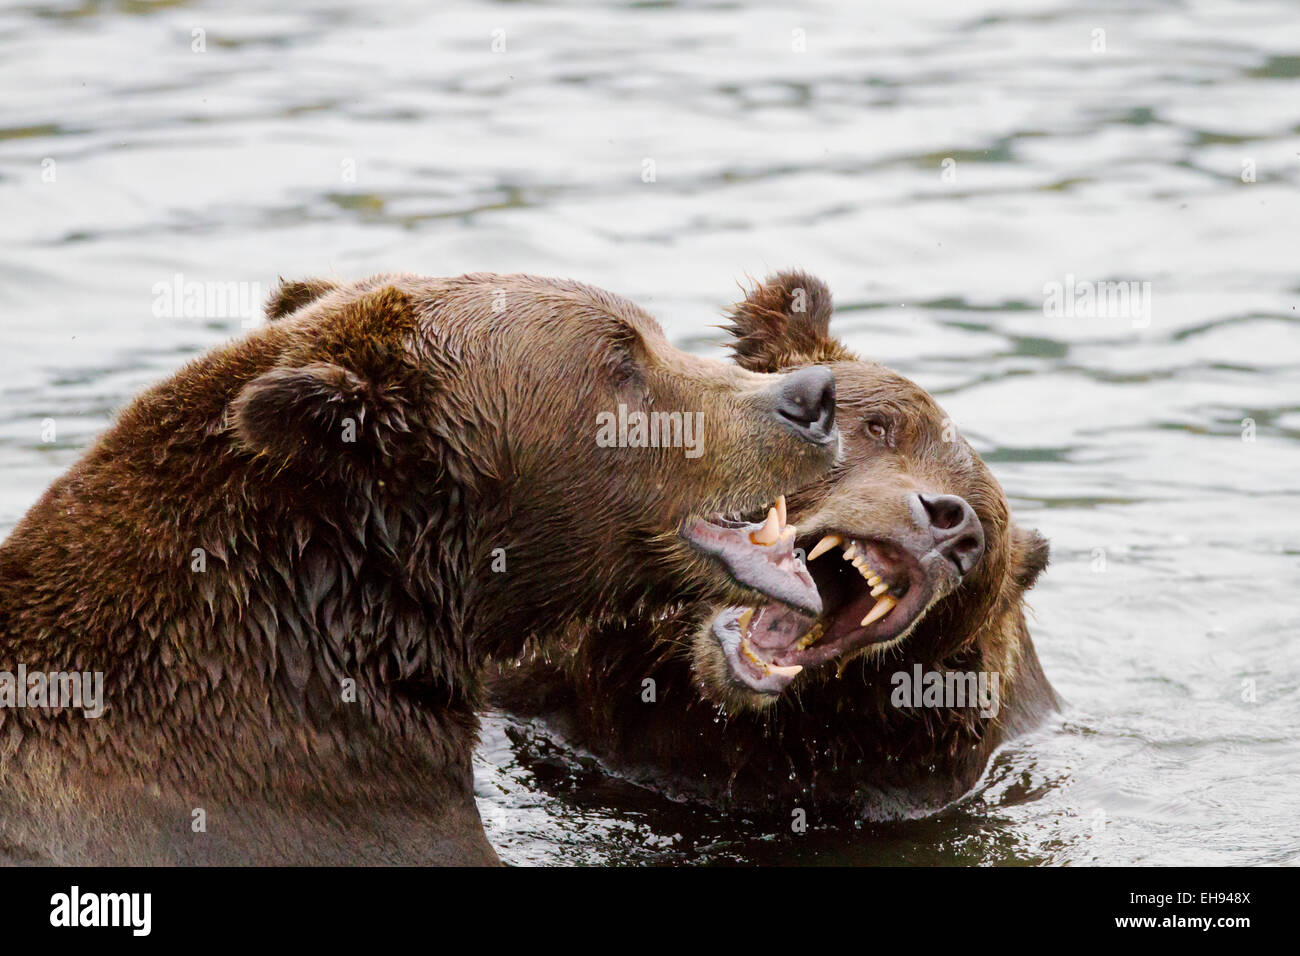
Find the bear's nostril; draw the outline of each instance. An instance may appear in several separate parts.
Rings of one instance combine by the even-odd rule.
[[[932,495],[918,494],[914,497],[919,501],[921,509],[913,508],[913,512],[919,520],[923,510],[925,520],[929,525],[929,532],[937,550],[952,562],[962,575],[969,573],[982,558],[985,546],[983,529],[978,517],[971,505],[958,495]]]
[[[953,495],[928,496],[924,495],[918,495],[929,518],[932,527],[941,530],[949,530],[959,527],[965,519],[966,511],[969,507],[963,499]]]
[[[821,442],[827,440],[833,431],[835,422],[835,379],[831,370],[823,366],[812,366],[788,374],[778,388],[776,407],[777,414],[807,440]]]
[[[957,540],[952,547],[952,553],[962,573],[967,573],[979,559],[982,554],[983,548],[982,541],[973,536],[968,535]]]

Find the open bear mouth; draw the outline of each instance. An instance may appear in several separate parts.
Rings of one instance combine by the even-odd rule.
[[[823,603],[823,613],[811,615],[786,606],[771,604],[756,608],[728,607],[714,618],[712,629],[726,656],[732,675],[742,684],[760,693],[778,694],[807,666],[817,665],[870,646],[883,647],[906,636],[934,602],[952,572],[935,562],[923,561],[899,544],[883,538],[854,537],[847,533],[835,532],[807,538],[799,544],[810,547],[806,564]]]
[[[783,495],[768,510],[764,521],[748,521],[738,515],[717,515],[688,522],[680,533],[692,546],[720,562],[737,582],[782,603],[792,613],[804,612],[816,616],[822,613],[823,607],[818,588],[800,556],[795,551],[797,528],[786,522],[786,505]]]

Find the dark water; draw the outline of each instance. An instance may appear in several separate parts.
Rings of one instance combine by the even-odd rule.
[[[1293,3],[1130,2],[1102,5],[1031,0],[859,4],[629,3],[285,4],[286,12],[225,12],[205,3],[5,3],[0,8],[0,528],[6,531],[134,392],[241,329],[238,303],[188,310],[161,292],[175,282],[231,283],[258,300],[280,274],[358,276],[374,271],[525,271],[579,277],[647,304],[683,346],[716,353],[718,313],[744,276],[797,265],[821,275],[837,294],[839,334],[932,390],[994,467],[1022,520],[1052,537],[1055,561],[1033,594],[1034,631],[1045,669],[1071,707],[1058,721],[1001,752],[978,793],[939,818],[792,836],[677,806],[507,735],[504,721],[489,719],[477,765],[481,809],[492,839],[511,862],[829,861],[909,863],[1299,863],[1300,587],[1300,18]],[[1048,315],[1052,289],[1106,281],[1136,283],[1137,297]]]

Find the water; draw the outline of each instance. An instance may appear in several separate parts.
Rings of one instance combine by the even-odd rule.
[[[490,717],[477,763],[480,806],[493,841],[510,862],[1300,863],[1300,636],[1297,472],[1300,468],[1300,23],[1292,3],[937,1],[920,4],[628,3],[292,4],[285,13],[223,12],[213,4],[81,1],[0,6],[0,463],[0,532],[8,529],[133,393],[240,330],[240,319],[157,309],[159,282],[272,284],[277,276],[520,270],[582,278],[648,305],[682,346],[718,354],[717,315],[744,276],[797,265],[823,276],[838,297],[838,334],[932,390],[996,470],[1021,520],[1051,536],[1054,562],[1032,595],[1035,637],[1046,672],[1070,706],[1058,720],[1000,753],[978,793],[934,819],[787,836],[673,804],[600,774],[524,729]],[[1045,287],[1069,278],[1150,283],[1150,309],[1092,318],[1045,316]]]

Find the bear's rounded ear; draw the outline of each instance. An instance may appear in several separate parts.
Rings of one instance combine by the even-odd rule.
[[[1013,527],[1012,532],[1013,557],[1011,569],[1014,579],[1022,590],[1027,590],[1033,587],[1039,576],[1049,563],[1050,553],[1050,545],[1047,539],[1036,530]]]
[[[855,358],[840,342],[829,334],[829,324],[833,309],[830,291],[821,280],[801,272],[782,272],[765,280],[730,310],[730,324],[724,327],[737,339],[731,347],[737,363],[755,372],[772,372],[795,366],[843,360]]]
[[[327,279],[286,280],[281,276],[278,284],[268,299],[266,306],[266,313],[268,320],[275,321],[300,309],[339,287],[337,283]]]
[[[274,368],[249,381],[230,404],[229,425],[241,447],[252,454],[268,456],[283,463],[325,464],[331,456],[350,455],[361,445],[372,391],[367,383],[350,371],[330,363],[317,363],[299,367]]]

